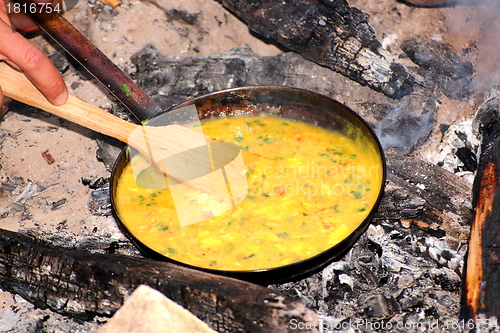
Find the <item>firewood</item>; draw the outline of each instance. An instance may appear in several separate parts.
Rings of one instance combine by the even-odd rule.
[[[361,95],[366,98],[384,103],[388,103],[389,98],[357,83],[347,80],[342,75],[308,60],[293,52],[284,52],[274,56],[261,56],[245,48],[236,48],[217,54],[177,57],[166,54],[159,50],[152,44],[147,44],[130,58],[137,70],[130,76],[165,109],[191,98],[225,89],[246,86],[290,86],[305,89],[326,95],[345,103],[346,101],[353,102],[352,98],[344,100],[346,90],[362,91]]]
[[[277,1],[255,0],[221,0],[222,5],[248,25],[249,29],[265,38],[299,54],[307,59],[336,71],[363,85],[366,85],[390,97],[398,99],[412,91],[416,79],[401,64],[388,59],[373,29],[367,21],[368,16],[357,8],[350,7],[345,0],[328,1],[324,0],[295,0]]]
[[[463,59],[460,55],[452,51],[452,45],[443,42],[430,39],[426,37],[418,36],[405,39],[401,45],[401,48],[412,61],[419,66],[419,70],[424,73],[430,83],[435,82],[442,92],[448,97],[452,99],[463,99],[468,97],[473,91],[471,87],[474,76],[474,69],[472,63]]]
[[[142,283],[159,291],[191,312],[218,332],[300,332],[303,330],[291,329],[290,320],[294,318],[301,322],[312,324],[317,322],[316,314],[298,301],[293,301],[262,286],[220,276],[200,272],[164,262],[118,255],[93,254],[85,251],[46,245],[18,233],[0,229],[0,288],[20,295],[37,306],[44,308],[48,307],[57,312],[75,317],[87,319],[95,315],[111,316],[120,308],[126,298]]]
[[[402,220],[427,233],[439,237],[449,236],[458,239],[461,233],[466,233],[471,216],[471,210],[470,197],[471,187],[468,182],[445,170],[440,167],[421,160],[418,156],[409,154],[404,155],[394,150],[388,150],[386,154],[388,173],[387,177],[388,182],[382,202],[375,217],[377,219]]]
[[[464,271],[461,314],[464,319],[500,318],[500,303],[499,299],[500,287],[500,272],[498,268],[500,264],[500,246],[500,230],[499,226],[500,216],[500,187],[498,183],[500,178],[500,124],[498,120],[500,116],[500,90],[495,86],[488,93],[482,106],[477,111],[474,122],[478,132],[482,137],[481,153],[473,190],[473,205],[475,209],[471,229],[467,256]]]

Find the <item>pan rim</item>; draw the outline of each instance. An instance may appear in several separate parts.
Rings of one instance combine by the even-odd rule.
[[[355,244],[371,223],[373,217],[377,211],[383,196],[387,175],[387,168],[385,155],[381,143],[370,125],[357,113],[342,103],[332,98],[306,89],[282,86],[246,86],[226,89],[193,98],[171,108],[165,112],[211,99],[220,96],[248,91],[261,93],[278,91],[283,92],[306,94],[329,102],[337,105],[361,124],[369,135],[380,157],[382,176],[377,198],[366,217],[354,231],[337,244],[311,257],[290,264],[268,268],[249,270],[222,270],[199,267],[178,261],[165,256],[153,250],[136,238],[127,228],[119,216],[115,204],[115,193],[117,173],[128,151],[128,146],[122,150],[113,167],[111,176],[110,189],[112,212],[120,227],[143,254],[153,259],[170,262],[189,268],[214,274],[227,276],[256,283],[267,284],[294,280],[302,276],[308,275],[323,268],[346,252]]]

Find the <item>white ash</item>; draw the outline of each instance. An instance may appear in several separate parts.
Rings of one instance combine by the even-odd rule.
[[[122,232],[117,232],[96,236],[72,235],[62,230],[41,230],[34,228],[30,228],[28,229],[21,229],[20,233],[24,234],[45,243],[55,246],[84,250],[94,253],[121,254],[136,257],[142,257],[139,251]]]
[[[395,327],[399,323],[413,323],[413,325],[393,332],[424,332],[438,324],[442,326],[458,319],[461,280],[460,275],[463,265],[464,248],[454,250],[443,240],[410,230],[393,221],[378,221],[379,225],[370,225],[368,230],[346,255],[339,260],[330,264],[320,272],[298,282],[270,286],[292,297],[299,298],[320,315],[321,320],[319,326],[325,332],[349,332],[353,327],[353,323],[384,323]],[[368,327],[359,327],[355,332],[372,332],[377,331]],[[459,332],[453,329],[449,332]]]
[[[85,321],[69,318],[56,313],[50,310],[37,308],[32,304],[17,295],[13,295],[10,293],[0,291],[0,332],[19,333],[30,333],[45,332],[64,333],[68,332],[77,333],[82,333],[95,332],[101,325],[107,321],[107,318],[96,317],[90,321]]]
[[[339,280],[340,284],[344,284],[349,286],[352,290],[353,288],[354,282],[352,278],[349,275],[345,274],[341,274],[337,277],[339,277]]]
[[[16,203],[20,203],[24,204],[29,199],[36,196],[38,193],[38,185],[28,180],[28,182],[19,195],[15,198],[14,202]]]
[[[461,249],[461,252],[456,252],[450,249],[448,245],[443,241],[440,240],[433,237],[427,237],[424,244],[420,246],[420,251],[427,251],[429,255],[434,261],[443,266],[446,266],[451,269],[455,271],[456,273],[461,274],[463,267],[463,258],[465,254],[465,247]]]
[[[477,156],[479,147],[479,141],[473,130],[472,119],[460,121],[452,125],[446,130],[436,153],[432,161],[434,164],[439,165],[446,170],[456,174],[472,183],[474,178],[474,173],[465,169],[465,165],[464,164],[457,155],[457,151],[462,148],[468,149]]]

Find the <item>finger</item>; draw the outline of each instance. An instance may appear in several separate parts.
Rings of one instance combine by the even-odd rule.
[[[9,38],[8,46],[0,51],[13,63],[18,66],[47,99],[50,102],[55,105],[61,105],[67,100],[68,94],[66,86],[59,72],[42,51],[23,37],[18,33],[14,33]]]

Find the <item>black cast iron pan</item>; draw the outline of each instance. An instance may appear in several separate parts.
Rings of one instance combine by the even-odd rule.
[[[354,139],[361,139],[374,146],[380,153],[380,162],[382,166],[384,176],[376,204],[371,209],[367,217],[351,234],[338,244],[315,256],[289,265],[273,268],[249,271],[230,271],[207,269],[192,266],[172,260],[152,250],[140,241],[122,225],[138,247],[149,256],[161,260],[171,261],[189,267],[261,284],[267,284],[294,280],[317,271],[348,250],[366,230],[377,208],[383,193],[382,187],[385,182],[385,162],[381,146],[369,126],[358,115],[342,104],[325,96],[305,90],[286,87],[275,87],[262,86],[258,87],[245,87],[230,89],[195,98],[177,106],[173,110],[191,105],[195,105],[201,120],[245,114],[252,115],[258,115],[269,114],[289,119],[297,120],[340,132]],[[129,160],[127,150],[123,150],[113,170],[111,188],[111,198],[117,220],[122,221],[115,208],[117,183],[125,165]],[[151,118],[148,124],[155,125],[157,120],[161,120],[161,116]]]

